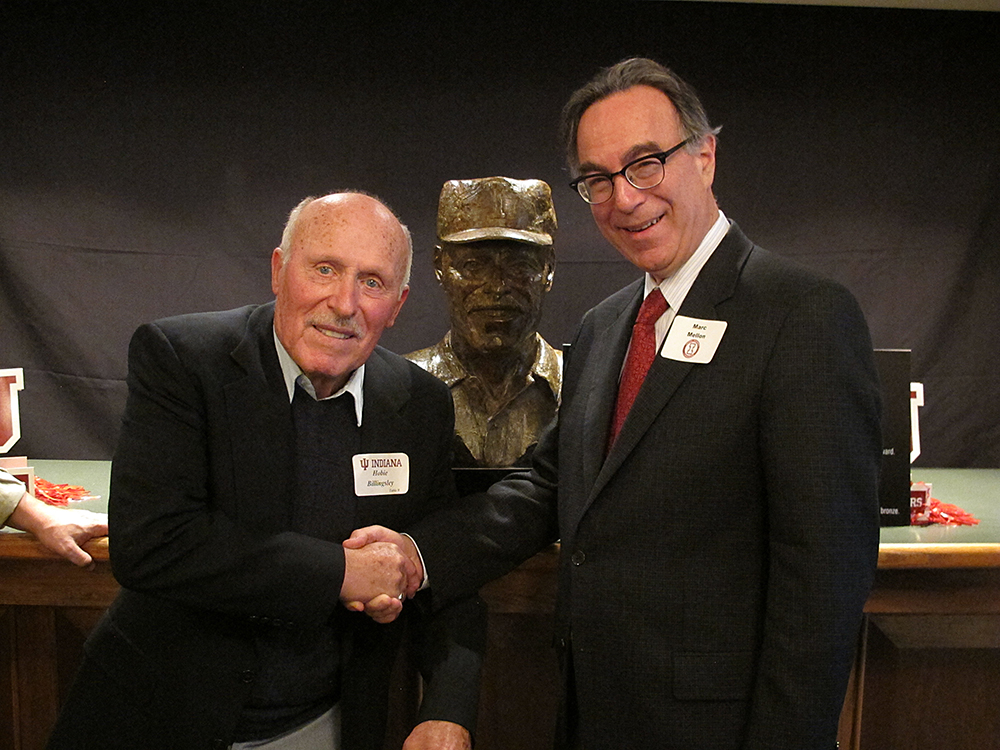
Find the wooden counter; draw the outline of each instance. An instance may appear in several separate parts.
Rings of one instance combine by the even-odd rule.
[[[906,527],[882,529],[877,582],[868,601],[856,666],[841,722],[840,746],[857,750],[890,750],[928,747],[943,750],[1000,750],[1000,712],[994,707],[1000,690],[1000,470],[913,470],[913,479],[933,483],[933,496],[964,508],[982,521],[977,527]],[[108,560],[108,540],[96,540],[87,545],[96,562],[94,571],[80,570],[51,554],[27,534],[3,533],[0,542],[0,750],[34,750],[42,748],[59,703],[80,658],[83,641],[117,591]],[[492,610],[477,750],[549,750],[559,691],[558,673],[551,643],[558,547],[552,546],[482,592]],[[50,481],[81,484],[102,498],[82,505],[103,510],[108,491],[109,463],[101,462],[34,461],[36,474]]]

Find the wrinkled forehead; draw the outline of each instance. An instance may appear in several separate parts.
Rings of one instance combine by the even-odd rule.
[[[379,240],[388,246],[404,239],[404,232],[398,220],[384,205],[371,197],[359,194],[343,194],[323,197],[312,202],[303,209],[294,238],[299,241],[303,235],[311,238],[347,234],[360,236],[368,235],[374,240]]]
[[[365,255],[369,263],[386,263],[398,268],[401,279],[408,263],[409,243],[405,230],[392,212],[376,200],[364,195],[346,194],[318,199],[304,208],[291,239],[291,250],[308,247],[312,252],[322,250],[348,252],[354,255]]]
[[[579,122],[576,141],[578,168],[579,173],[609,169],[617,163],[624,163],[654,151],[666,150],[676,144],[682,137],[683,127],[679,114],[667,95],[655,88],[642,85],[616,92],[593,103],[584,111]]]

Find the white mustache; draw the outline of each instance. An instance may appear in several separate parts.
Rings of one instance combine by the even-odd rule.
[[[329,319],[313,319],[308,322],[310,326],[333,328],[356,337],[362,338],[364,331],[352,317],[344,318],[337,317]]]

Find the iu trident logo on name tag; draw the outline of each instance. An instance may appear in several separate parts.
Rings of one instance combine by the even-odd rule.
[[[408,455],[404,453],[372,453],[368,454],[357,454],[352,457],[355,491],[358,497],[393,494],[402,494],[408,492],[409,474],[409,462]]]

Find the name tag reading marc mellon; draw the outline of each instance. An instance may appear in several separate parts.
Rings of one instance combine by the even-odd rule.
[[[711,362],[728,325],[727,321],[699,319],[678,315],[674,318],[661,350],[661,356],[677,361],[704,364]]]
[[[408,492],[409,476],[409,459],[406,453],[371,453],[354,455],[352,459],[354,476],[355,494],[360,497],[377,495],[402,494]]]

